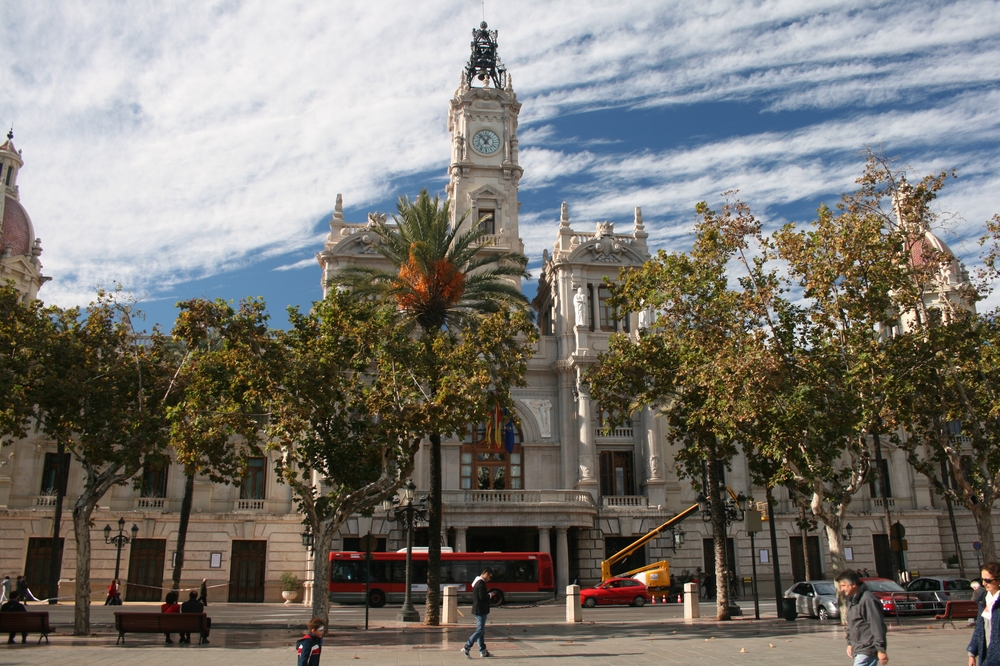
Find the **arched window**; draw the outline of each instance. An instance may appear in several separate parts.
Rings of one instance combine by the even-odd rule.
[[[460,469],[462,490],[519,490],[524,488],[521,444],[522,436],[520,429],[515,426],[513,451],[508,452],[502,444],[499,448],[486,441],[486,424],[479,424],[468,429],[463,440]]]

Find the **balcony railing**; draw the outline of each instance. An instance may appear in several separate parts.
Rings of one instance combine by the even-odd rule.
[[[602,504],[604,508],[644,508],[648,506],[648,496],[602,496]]]
[[[37,507],[54,507],[56,504],[56,499],[57,499],[55,495],[42,495],[37,497],[36,495],[34,505]]]
[[[165,498],[137,498],[136,503],[136,509],[163,509],[166,501]]]
[[[890,509],[894,509],[896,506],[895,499],[893,498],[884,499],[880,498],[873,498],[872,501],[873,507],[880,509],[884,509],[884,505],[886,502]]]
[[[586,504],[594,505],[590,493],[580,491],[566,490],[465,490],[463,491],[443,491],[443,501],[447,504],[490,505],[533,504],[558,503]]]
[[[621,427],[612,429],[608,429],[600,427],[596,427],[594,430],[595,437],[602,439],[633,439],[633,427]]]
[[[237,499],[235,507],[237,511],[260,511],[265,509],[265,500],[261,499]]]

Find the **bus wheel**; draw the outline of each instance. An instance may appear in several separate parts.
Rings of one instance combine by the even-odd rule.
[[[502,591],[498,589],[489,589],[490,602],[491,606],[499,606],[503,605],[505,600],[504,595]]]
[[[386,597],[384,592],[378,589],[374,589],[369,591],[369,606],[373,608],[382,608],[386,603]]]

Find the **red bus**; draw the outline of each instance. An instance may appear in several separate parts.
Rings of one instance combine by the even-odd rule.
[[[460,602],[471,602],[471,586],[475,578],[488,567],[493,574],[488,588],[494,605],[510,602],[530,602],[553,598],[555,593],[554,572],[550,554],[542,552],[441,552],[441,585],[457,585]],[[405,596],[405,552],[389,553],[372,553],[369,603],[371,607],[381,607],[388,603],[402,603]],[[331,552],[330,601],[340,603],[364,603],[366,563],[362,552]],[[422,603],[425,598],[427,586],[427,552],[412,552],[412,601]]]

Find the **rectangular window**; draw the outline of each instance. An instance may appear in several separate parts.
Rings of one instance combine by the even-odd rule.
[[[587,284],[587,319],[590,331],[593,332],[595,329],[595,324],[593,314],[594,289],[592,284]]]
[[[492,235],[496,233],[495,210],[491,209],[479,209],[479,225],[485,234]]]
[[[629,451],[601,451],[600,456],[600,472],[601,492],[602,496],[621,496],[634,494],[633,470],[633,453]]]
[[[265,458],[258,457],[248,459],[247,468],[240,490],[240,499],[265,499]]]
[[[7,172],[6,181],[6,185],[9,186],[11,185],[12,177],[14,171],[13,167],[9,167]]]
[[[41,482],[40,495],[56,495],[56,481],[58,477],[58,454],[53,452],[49,452],[45,454],[43,472]],[[63,453],[63,459],[64,469],[68,470],[70,462],[70,453]],[[64,476],[62,486],[62,491],[64,495],[66,491],[66,479]]]
[[[143,475],[141,493],[141,497],[148,498],[166,498],[166,492],[167,474],[168,468],[165,464],[161,466],[152,466],[144,468]]]
[[[618,330],[616,318],[616,314],[610,306],[608,302],[611,296],[609,289],[603,285],[598,286],[598,306],[601,331],[614,332]]]
[[[880,476],[876,472],[874,465],[871,471],[869,480],[870,492],[872,498],[882,498],[882,488]],[[884,457],[880,462],[881,477],[885,479],[886,488],[888,492],[886,496],[892,499],[893,495],[889,473],[888,462]]]

